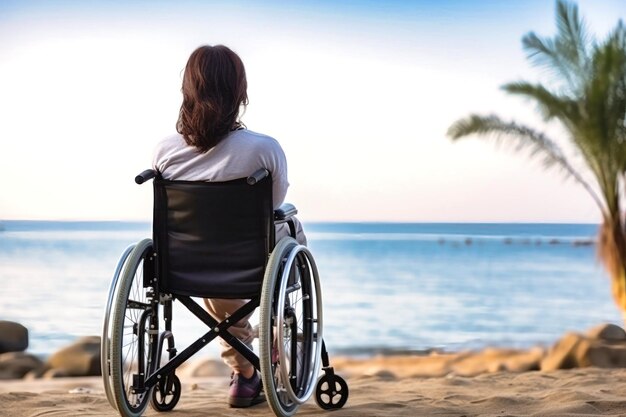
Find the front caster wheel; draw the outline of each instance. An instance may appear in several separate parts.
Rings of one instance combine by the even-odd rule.
[[[171,411],[177,404],[180,398],[181,392],[181,384],[179,378],[175,375],[168,375],[156,384],[153,390],[150,403],[153,409],[160,412]]]
[[[330,375],[326,374],[319,378],[316,388],[315,399],[319,407],[326,410],[338,409],[343,407],[347,401],[349,393],[348,385],[343,378],[337,375]]]

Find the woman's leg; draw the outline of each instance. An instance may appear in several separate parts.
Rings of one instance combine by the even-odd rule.
[[[298,243],[302,245],[307,245],[307,239],[304,233],[302,225],[298,219],[294,216],[292,217],[296,231],[296,235],[295,237]],[[290,229],[287,223],[276,224],[275,237],[276,242],[285,237],[290,236]]]
[[[241,373],[244,377],[248,378],[253,375],[255,370],[252,364],[233,348],[220,338],[221,352],[221,356],[225,363],[236,373]],[[208,311],[216,320],[221,321],[225,319],[248,302],[250,300],[234,299],[204,299],[205,304]],[[229,328],[230,333],[249,347],[252,348],[252,342],[254,338],[254,334],[253,329],[248,320],[252,314],[251,312],[248,316],[236,323]]]

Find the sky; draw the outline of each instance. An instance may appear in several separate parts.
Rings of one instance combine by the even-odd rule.
[[[504,95],[499,86],[518,79],[540,80],[547,75],[526,60],[520,38],[531,30],[546,37],[555,33],[553,0],[475,1],[269,1],[0,1],[0,219],[105,220],[150,220],[153,189],[133,184],[134,175],[151,166],[153,149],[160,139],[173,134],[181,100],[182,71],[191,52],[200,45],[226,44],[239,54],[246,65],[250,103],[242,119],[249,129],[277,138],[288,156],[290,188],[287,200],[297,205],[302,221],[477,222],[599,222],[599,211],[582,188],[559,173],[544,170],[539,162],[476,137],[453,143],[445,136],[450,123],[471,113],[495,113],[548,131],[559,143],[568,144],[558,126],[546,126],[529,103]],[[592,32],[601,38],[626,15],[624,0],[582,0],[577,3]]]

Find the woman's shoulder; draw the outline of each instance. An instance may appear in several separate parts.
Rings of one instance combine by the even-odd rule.
[[[280,144],[276,139],[268,135],[245,129],[240,129],[235,131],[231,134],[232,144],[238,143],[247,147],[253,147],[260,150],[264,149],[278,151],[282,151]]]
[[[161,160],[165,158],[169,158],[173,155],[178,155],[191,153],[192,149],[185,141],[181,134],[173,134],[162,139],[157,143],[155,147],[153,152],[153,156],[155,160]]]

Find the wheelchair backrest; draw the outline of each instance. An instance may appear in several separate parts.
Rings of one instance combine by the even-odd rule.
[[[154,182],[154,209],[153,230],[155,249],[157,256],[157,274],[161,292],[209,298],[250,298],[259,295],[268,256],[274,245],[274,233],[271,177],[267,176],[253,185],[249,185],[245,178],[226,182],[171,181],[157,178]]]

